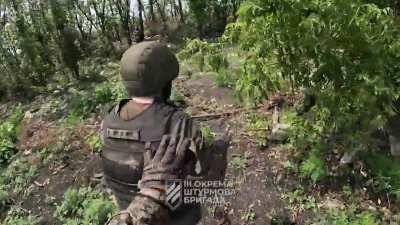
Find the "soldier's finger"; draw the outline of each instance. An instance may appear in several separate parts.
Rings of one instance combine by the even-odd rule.
[[[182,124],[184,119],[180,119],[175,125],[173,129],[172,128],[171,136],[175,136],[175,137],[179,135],[179,131],[181,130]]]
[[[187,122],[188,122],[186,118],[184,118],[182,122],[180,133],[180,136],[181,138],[186,137]]]
[[[188,152],[191,142],[192,141],[188,138],[184,138],[181,142],[181,143],[178,148],[176,153],[176,157],[175,161],[180,165],[184,162],[185,157]]]
[[[176,136],[171,136],[171,138],[169,144],[169,145],[165,154],[161,161],[162,163],[166,163],[167,164],[171,162],[172,162],[175,157],[176,153],[177,144],[179,141]]]
[[[165,153],[166,152],[171,140],[171,136],[169,135],[164,135],[162,138],[161,142],[153,159],[153,162],[159,162],[164,157]]]

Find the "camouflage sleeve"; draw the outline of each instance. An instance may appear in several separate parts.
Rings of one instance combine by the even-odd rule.
[[[196,155],[202,151],[203,147],[203,137],[201,133],[199,124],[192,119],[189,119],[189,126],[190,132],[189,130],[189,135],[192,141],[190,148],[192,151],[196,153]]]
[[[132,225],[168,225],[170,220],[168,209],[164,206],[156,202],[156,201],[149,197],[141,195],[136,195],[134,199],[127,209],[130,213],[132,220]]]
[[[191,142],[190,150],[195,154],[197,162],[196,163],[196,169],[195,167],[196,173],[202,174],[206,172],[208,167],[207,165],[208,157],[209,154],[208,149],[205,148],[204,144],[204,140],[203,136],[201,132],[199,123],[198,123],[192,119],[189,119],[189,126],[190,132],[189,137],[190,137],[192,141]]]

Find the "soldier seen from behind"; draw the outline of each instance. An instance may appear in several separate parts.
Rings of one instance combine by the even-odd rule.
[[[174,54],[163,44],[156,42],[142,42],[131,47],[124,54],[121,61],[121,73],[122,81],[130,98],[121,101],[112,108],[104,119],[102,125],[102,136],[104,143],[102,154],[103,166],[106,184],[112,190],[118,205],[122,211],[134,205],[136,210],[138,203],[132,202],[138,194],[152,197],[157,196],[163,196],[165,190],[159,187],[142,189],[138,188],[139,180],[143,179],[143,170],[150,163],[157,151],[163,136],[172,133],[174,128],[181,130],[183,136],[191,141],[182,166],[183,174],[197,175],[204,170],[204,160],[202,148],[202,138],[197,126],[184,112],[168,102],[171,92],[172,82],[179,74],[179,64]],[[193,220],[198,220],[198,208],[193,206],[186,206],[174,213],[170,212],[174,224],[194,224]],[[142,202],[143,211],[157,211],[160,206],[155,202]],[[147,207],[155,210],[143,209]],[[175,127],[179,124],[179,129]]]

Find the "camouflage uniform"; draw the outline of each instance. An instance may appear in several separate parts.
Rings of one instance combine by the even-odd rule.
[[[170,218],[169,211],[166,207],[150,198],[146,196],[136,195],[129,208],[130,212],[131,211],[136,213],[132,215],[131,221],[133,225],[164,225],[170,223]]]

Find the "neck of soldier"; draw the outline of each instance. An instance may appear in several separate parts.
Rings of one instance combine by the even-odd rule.
[[[140,104],[147,105],[153,104],[154,100],[154,97],[133,97],[130,99],[136,103]]]

